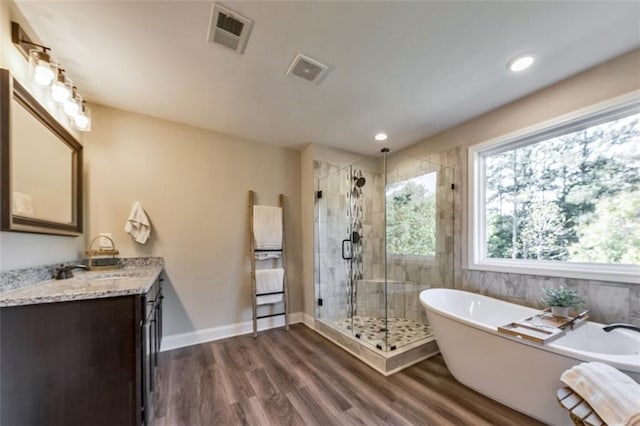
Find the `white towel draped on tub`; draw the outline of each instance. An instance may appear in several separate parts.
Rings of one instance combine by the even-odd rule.
[[[140,202],[136,201],[133,205],[124,229],[135,241],[141,244],[145,244],[151,233],[151,228],[149,220]]]
[[[256,294],[275,292],[283,291],[283,286],[284,268],[277,268],[275,269],[259,269],[255,271],[256,289]],[[282,294],[274,294],[276,295],[258,296],[257,299],[257,304],[259,305],[276,303],[282,301]]]
[[[582,397],[609,426],[627,426],[640,425],[640,385],[628,376],[609,365],[597,362],[581,363],[562,373],[561,381]]]
[[[253,213],[253,230],[255,242],[255,248],[261,250],[280,250],[282,247],[282,208],[278,207],[255,205]]]

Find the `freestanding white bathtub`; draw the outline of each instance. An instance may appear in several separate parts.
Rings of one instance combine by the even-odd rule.
[[[633,331],[617,329],[607,333],[602,330],[603,324],[588,322],[545,346],[498,334],[497,327],[541,312],[530,308],[473,293],[448,289],[427,289],[420,294],[420,301],[426,310],[429,323],[448,368],[456,379],[467,386],[491,398],[550,425],[572,425],[567,412],[561,408],[556,398],[556,390],[563,386],[559,379],[562,373],[573,365],[587,361],[599,361],[614,366],[640,383],[640,334]]]

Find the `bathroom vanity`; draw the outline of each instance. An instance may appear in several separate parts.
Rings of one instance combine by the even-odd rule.
[[[155,370],[157,366],[162,332],[162,264],[151,266],[134,266],[106,273],[76,273],[75,277],[63,280],[52,280],[0,293],[0,425],[147,425],[152,409]]]

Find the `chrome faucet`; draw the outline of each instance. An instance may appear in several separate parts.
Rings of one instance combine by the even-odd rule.
[[[638,332],[640,332],[640,327],[629,324],[619,323],[614,323],[603,327],[604,332],[609,332],[617,328],[621,328],[628,329]]]
[[[89,267],[82,265],[60,265],[60,267],[54,269],[53,275],[56,280],[61,280],[70,278],[74,278],[73,277],[72,269],[83,269],[88,271]]]

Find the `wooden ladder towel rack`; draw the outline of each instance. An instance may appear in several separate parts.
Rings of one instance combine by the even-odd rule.
[[[279,252],[282,267],[284,271],[282,291],[258,294],[256,282],[256,251],[253,221],[254,215],[255,199],[256,199],[254,191],[249,191],[249,220],[251,275],[252,289],[253,330],[253,336],[257,338],[257,319],[280,316],[284,316],[285,320],[285,329],[289,331],[289,314],[288,291],[286,261],[285,238],[285,228],[284,224],[285,220],[285,199],[283,194],[279,194],[279,206],[282,210],[282,241],[280,250],[264,250],[270,252]],[[279,313],[257,316],[258,309],[257,298],[260,296],[274,295],[277,294],[283,294],[284,311]]]

